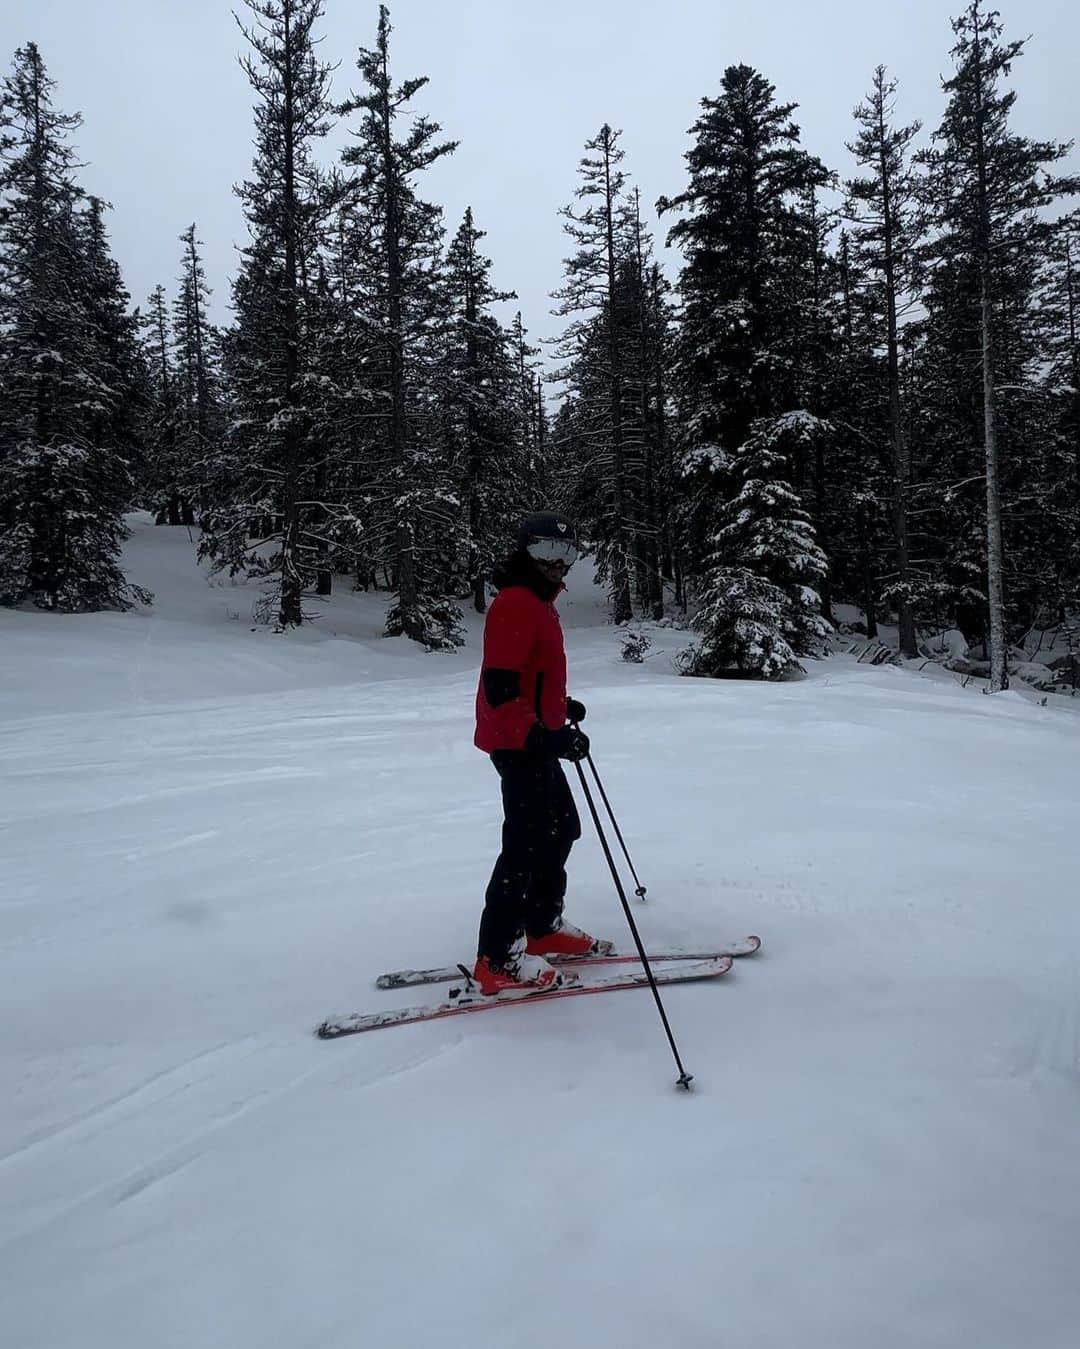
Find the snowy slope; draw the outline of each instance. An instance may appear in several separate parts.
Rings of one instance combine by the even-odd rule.
[[[470,740],[479,627],[462,653],[435,656],[378,636],[384,600],[343,594],[328,603],[317,628],[284,638],[251,627],[253,588],[206,583],[184,530],[155,529],[141,516],[127,556],[132,577],[158,593],[153,612],[72,617],[0,611],[0,1018],[0,1345],[14,1349],[398,1349],[620,1345],[685,1349],[889,1346],[1072,1349],[1080,1316],[1080,1053],[1076,718],[1011,694],[993,698],[838,656],[783,686],[678,680],[663,652],[643,666],[625,666],[581,568],[564,600],[573,691],[587,702],[595,755],[651,898],[638,922],[657,945],[761,932],[766,949],[716,985],[671,990],[665,999],[696,1090],[682,1095],[648,994],[618,994],[320,1044],[310,1030],[325,1013],[409,1004],[423,991],[375,992],[380,970],[470,957],[482,891],[498,840],[497,780]],[[570,917],[626,940],[599,846],[587,837],[573,857]],[[680,635],[659,632],[654,647],[675,651]]]

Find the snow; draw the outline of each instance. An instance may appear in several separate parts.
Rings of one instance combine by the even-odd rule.
[[[386,597],[338,594],[313,629],[279,638],[250,622],[257,588],[206,583],[186,533],[137,518],[126,570],[157,595],[153,611],[79,616],[0,611],[0,1017],[0,1341],[17,1349],[397,1349],[401,1346],[748,1346],[1072,1348],[1079,1311],[1080,918],[1075,896],[1078,722],[1067,701],[995,696],[842,655],[811,664],[808,678],[780,684],[677,679],[668,661],[687,635],[653,624],[653,659],[625,663],[582,564],[562,602],[574,694],[586,701],[595,759],[650,897],[635,913],[648,942],[694,944],[759,931],[765,948],[717,984],[667,990],[665,1002],[695,1089],[681,1094],[651,998],[635,991],[320,1043],[311,1030],[327,1013],[411,1005],[431,990],[375,991],[381,970],[468,958],[498,833],[497,780],[470,740],[479,622],[462,652],[429,655],[378,634]],[[569,917],[630,944],[600,849],[588,834],[572,857]]]
[[[966,662],[970,654],[969,646],[963,634],[958,629],[948,629],[937,634],[923,643],[923,648],[927,654],[944,656],[949,659],[945,662]]]
[[[799,432],[805,434],[831,430],[831,423],[804,409],[800,409],[780,415],[772,420],[770,431],[773,436],[791,432]]]

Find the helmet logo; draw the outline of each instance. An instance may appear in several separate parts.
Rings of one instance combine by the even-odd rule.
[[[568,527],[565,523],[561,522],[557,522],[557,526],[561,534],[565,534]]]

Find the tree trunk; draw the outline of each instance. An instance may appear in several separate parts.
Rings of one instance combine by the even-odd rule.
[[[688,599],[681,554],[677,546],[673,549],[672,558],[672,564],[674,584],[674,594],[675,602],[684,616],[688,611]]]
[[[863,607],[865,615],[867,636],[871,638],[878,638],[878,628],[876,615],[877,606],[876,579],[874,573],[872,552],[867,541],[864,537],[863,546]]]

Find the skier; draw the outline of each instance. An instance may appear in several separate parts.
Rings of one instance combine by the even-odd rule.
[[[544,512],[527,515],[517,530],[517,548],[493,573],[498,592],[486,616],[481,673],[476,698],[476,746],[488,754],[500,777],[504,812],[502,847],[486,891],[474,977],[483,994],[493,994],[509,988],[548,988],[563,981],[545,955],[586,955],[599,949],[595,938],[563,920],[567,857],[582,828],[560,759],[579,762],[589,754],[589,738],[575,725],[586,717],[584,705],[567,697],[565,648],[555,602],[579,551],[572,524],[559,514]]]

